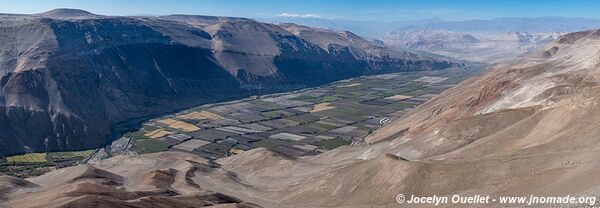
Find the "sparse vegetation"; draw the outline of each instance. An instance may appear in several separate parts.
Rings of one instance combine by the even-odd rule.
[[[169,145],[155,139],[143,139],[139,140],[136,140],[136,144],[137,150],[140,154],[144,154],[151,153],[159,152],[167,150],[169,147]]]
[[[267,147],[288,154],[299,156],[309,154],[310,150],[299,148],[304,145],[313,144],[325,150],[333,149],[364,137],[380,126],[378,119],[386,117],[397,118],[447,88],[448,84],[431,83],[413,80],[421,79],[426,81],[436,78],[440,80],[459,74],[477,73],[477,69],[454,68],[446,70],[436,71],[406,72],[362,77],[347,81],[338,82],[305,91],[267,95],[237,102],[216,103],[209,106],[191,108],[182,113],[158,118],[144,124],[141,130],[126,135],[135,139],[134,144],[135,150],[141,154],[158,152],[174,148],[181,151],[183,146],[177,146],[194,138],[211,143],[195,148],[183,148],[193,153],[209,159],[224,157],[231,148],[241,148],[245,150],[260,147]],[[292,140],[271,138],[273,135],[284,133],[290,137],[299,139]]]
[[[28,154],[12,156],[6,158],[8,164],[35,164],[46,163],[48,162],[46,158],[46,153],[30,153]]]
[[[338,137],[335,137],[335,138],[324,140],[319,141],[312,143],[315,145],[327,150],[331,150],[341,146],[350,144],[351,143],[347,141]]]
[[[67,152],[58,152],[48,153],[47,158],[48,159],[54,162],[60,161],[75,160],[81,160],[87,158],[96,150],[92,149],[90,150],[81,151]]]

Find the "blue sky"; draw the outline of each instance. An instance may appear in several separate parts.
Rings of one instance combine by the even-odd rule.
[[[300,0],[294,1],[274,0],[135,0],[1,0],[0,13],[37,13],[56,8],[78,8],[100,14],[117,15],[142,15],[193,14],[248,17],[253,18],[268,18],[280,16],[291,16],[301,18],[311,17],[317,18],[378,21],[396,21],[421,19],[438,17],[447,20],[488,19],[499,17],[529,17],[554,16],[600,18],[600,1],[584,0],[577,1],[557,0],[461,0],[411,0]]]

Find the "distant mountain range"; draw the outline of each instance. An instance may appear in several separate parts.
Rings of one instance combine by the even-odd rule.
[[[425,24],[417,24],[405,26],[397,29],[404,30],[422,29],[427,30],[438,29],[442,30],[468,32],[493,32],[497,33],[516,32],[570,32],[591,29],[600,27],[600,19],[580,18],[554,17],[538,17],[534,18],[522,17],[509,17],[505,18],[499,18],[488,20],[449,21],[445,21],[429,22]]]
[[[487,20],[446,21],[438,18],[408,21],[375,22],[369,21],[359,21],[339,20],[316,18],[276,17],[278,18],[265,18],[264,21],[271,22],[291,22],[304,25],[329,29],[349,30],[363,36],[375,36],[401,30],[443,30],[459,32],[490,32],[497,33],[520,32],[571,32],[591,29],[600,28],[600,19],[586,18],[558,17],[506,17]]]
[[[554,32],[514,32],[502,33],[480,32],[458,32],[443,30],[399,30],[391,32],[379,37],[386,45],[395,47],[427,52],[454,58],[472,61],[495,63],[510,60],[518,56],[551,42],[560,37],[564,33]]]
[[[498,18],[487,20],[447,21],[437,18],[409,21],[381,22],[371,22],[339,20],[316,18],[280,17],[266,20],[273,22],[291,22],[316,27],[338,30],[350,30],[374,42],[382,43],[393,47],[425,54],[434,54],[464,60],[494,63],[509,60],[556,39],[559,35],[569,32],[600,28],[600,19],[559,17],[514,17]]]
[[[114,125],[137,118],[142,118],[204,103],[256,94],[298,89],[356,76],[397,71],[432,70],[445,68],[460,64],[427,57],[369,42],[350,32],[325,30],[290,24],[275,25],[242,18],[178,15],[155,17],[125,17],[96,15],[82,10],[59,9],[39,14],[27,15],[0,14],[0,146],[0,155],[37,151],[75,150],[98,147],[109,142]]]

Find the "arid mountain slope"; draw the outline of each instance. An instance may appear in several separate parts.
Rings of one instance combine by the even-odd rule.
[[[237,198],[220,193],[204,189],[190,179],[196,174],[209,174],[214,164],[193,155],[187,155],[174,152],[154,155],[144,158],[134,158],[126,156],[121,156],[105,161],[94,166],[80,166],[62,169],[28,181],[7,177],[0,177],[0,197],[19,195],[19,199],[15,199],[3,205],[11,207],[162,207],[235,207],[244,208],[259,207],[251,203],[246,203]],[[4,188],[4,184],[14,184],[12,189]]]
[[[456,64],[379,47],[376,52],[367,49],[369,43],[352,34],[353,42],[338,46],[336,42],[318,42],[296,36],[281,26],[240,18],[175,15],[162,17],[119,17],[96,15],[85,11],[69,9],[57,9],[45,13],[30,15],[0,15],[0,123],[0,155],[37,151],[71,150],[98,147],[109,142],[112,126],[132,119],[159,114],[204,103],[254,94],[274,92],[313,86],[336,80],[367,74],[412,70],[431,70],[445,68]],[[328,31],[331,35],[346,39],[343,35],[352,33]],[[337,49],[330,51],[319,47],[328,44]]]
[[[594,196],[598,194],[598,151],[599,145],[597,124],[600,120],[598,73],[600,37],[598,31],[586,31],[565,35],[539,52],[532,53],[517,61],[494,67],[489,72],[473,78],[429,101],[406,116],[387,125],[366,138],[368,146],[350,146],[338,149],[319,156],[295,159],[279,157],[271,153],[258,151],[220,161],[224,170],[235,172],[242,184],[256,188],[249,190],[240,190],[240,184],[230,183],[229,193],[250,200],[255,197],[290,206],[351,206],[364,207],[372,205],[385,206],[395,204],[394,197],[399,194],[427,196],[461,194],[489,194],[493,196],[528,196],[532,194],[540,196]]]
[[[403,118],[392,122],[365,139],[369,145],[344,146],[317,156],[294,158],[265,149],[255,149],[239,155],[218,160],[216,164],[200,161],[196,156],[171,153],[164,153],[131,157],[115,157],[93,167],[113,173],[132,181],[142,180],[146,172],[168,168],[154,165],[158,161],[169,160],[169,164],[180,164],[182,160],[213,165],[196,165],[203,167],[187,172],[185,183],[171,183],[178,193],[198,193],[183,184],[192,182],[200,187],[267,207],[381,207],[398,206],[395,200],[397,194],[424,196],[474,195],[509,196],[597,196],[600,192],[600,180],[599,129],[597,125],[600,121],[599,73],[600,31],[585,31],[565,35],[542,50],[517,61],[494,67],[488,72],[469,80],[422,105]],[[76,178],[85,165],[61,170],[28,180],[36,185],[7,191],[7,205],[18,205],[27,199],[46,199],[57,205],[64,200],[78,200],[72,198],[60,199],[47,187],[73,186],[72,178]],[[124,169],[121,163],[141,160],[148,162],[141,167]],[[149,182],[113,186],[124,187],[121,191],[146,190],[139,187]],[[492,207],[527,206],[523,204],[493,204]],[[190,162],[184,163],[172,169],[186,170]],[[556,206],[583,206],[575,204],[560,204]],[[442,206],[469,206],[446,204]],[[409,204],[401,204],[406,207],[415,207]],[[59,175],[65,180],[55,180]]]

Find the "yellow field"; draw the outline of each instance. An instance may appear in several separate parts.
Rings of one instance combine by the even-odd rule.
[[[317,112],[333,109],[335,108],[334,106],[330,106],[331,103],[327,102],[323,102],[325,103],[320,103],[315,105],[313,109],[313,110],[309,111],[312,112],[310,113]]]
[[[64,160],[82,158],[86,158],[96,151],[95,149],[91,149],[89,150],[80,151],[68,152],[56,152],[48,153],[47,159],[54,161],[59,160]]]
[[[156,130],[146,133],[145,136],[153,139],[160,138],[169,135],[174,134],[174,132],[171,132],[163,129],[159,129],[157,130]]]
[[[169,126],[171,128],[178,129],[187,132],[191,132],[200,130],[201,129],[196,126],[182,121],[174,120],[176,119],[172,119],[168,118],[170,119],[165,119],[159,120],[156,122],[162,123]]]
[[[6,159],[8,163],[45,163],[47,162],[45,153],[31,153],[27,154],[8,157]]]
[[[165,124],[166,125],[170,125],[178,121],[173,119],[167,118],[169,119],[163,119],[156,121],[159,123]]]
[[[408,99],[413,97],[411,96],[410,96],[398,94],[399,95],[389,96],[391,97],[387,97],[384,99],[398,101]]]
[[[224,118],[214,113],[203,110],[199,112],[193,112],[178,116],[179,118],[197,120],[203,120],[207,119],[216,120]]]
[[[233,149],[230,149],[229,153],[236,155],[238,155],[243,153],[246,151],[239,149],[235,148],[231,148]]]

